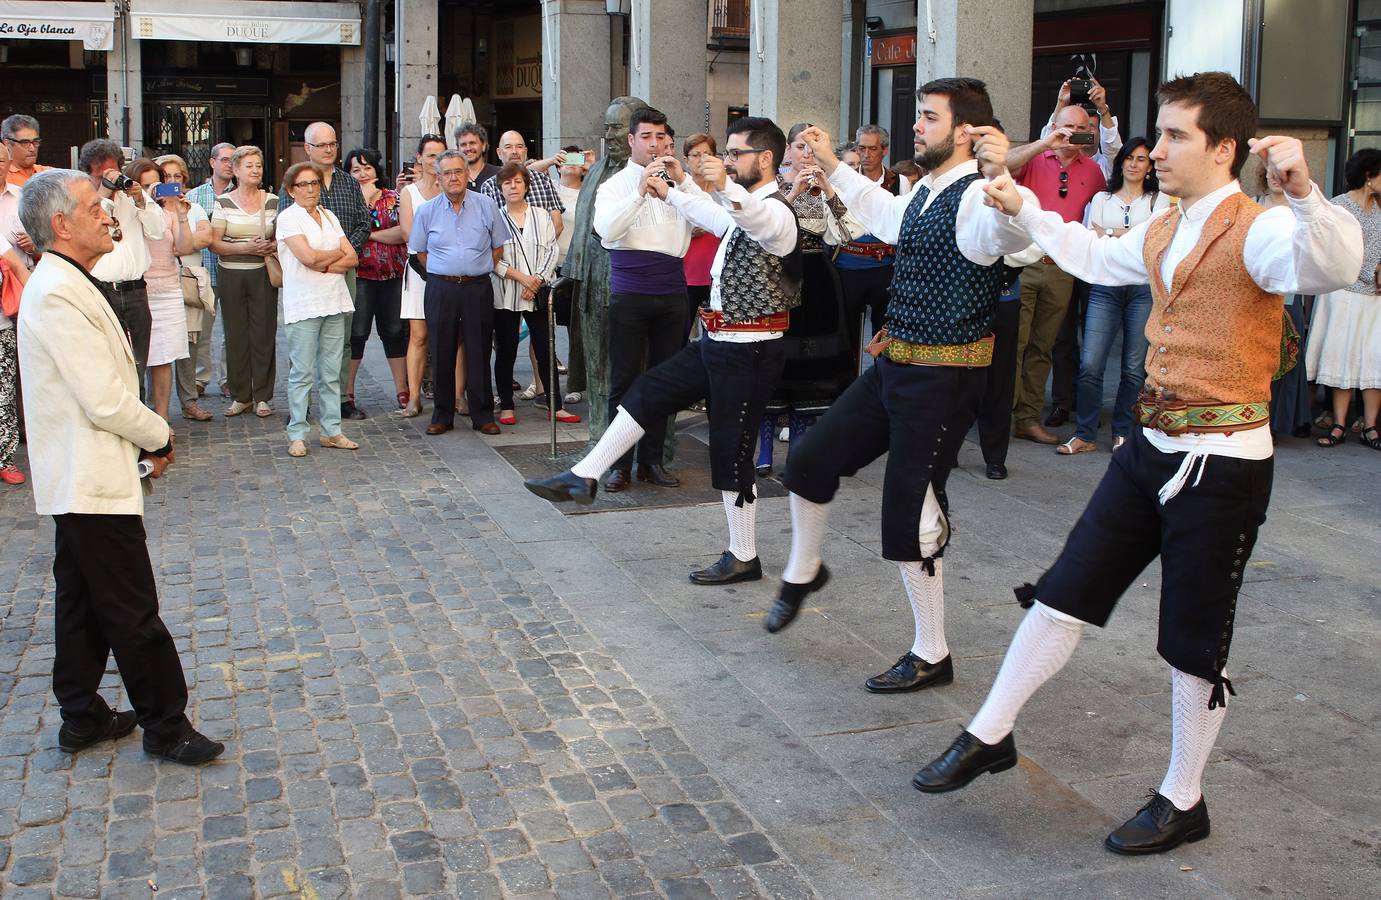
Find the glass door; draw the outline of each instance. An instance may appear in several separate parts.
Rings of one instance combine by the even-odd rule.
[[[1361,21],[1355,26],[1353,42],[1352,100],[1349,125],[1347,157],[1360,148],[1381,147],[1381,4],[1363,2],[1359,8],[1359,15],[1372,15],[1378,17],[1370,21]]]

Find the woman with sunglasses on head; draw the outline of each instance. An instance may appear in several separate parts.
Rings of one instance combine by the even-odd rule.
[[[351,360],[344,395],[352,404],[355,399],[355,381],[372,323],[377,330],[394,380],[398,407],[405,408],[410,400],[405,365],[408,337],[407,326],[401,318],[403,276],[407,262],[406,240],[400,222],[400,198],[397,192],[381,185],[379,179],[384,164],[379,150],[358,148],[346,155],[345,168],[360,186],[364,201],[371,214],[371,234],[359,255],[355,315],[352,321]]]
[[[1132,434],[1133,409],[1145,380],[1145,361],[1148,344],[1144,329],[1153,304],[1150,284],[1111,287],[1092,284],[1082,332],[1075,435],[1055,449],[1060,456],[1094,451],[1103,404],[1103,377],[1114,339],[1121,335],[1122,355],[1121,376],[1112,419],[1113,449],[1117,449]],[[1150,143],[1143,137],[1130,139],[1117,154],[1106,190],[1095,194],[1085,211],[1085,225],[1101,236],[1114,239],[1169,206],[1169,198],[1159,191],[1150,156]]]

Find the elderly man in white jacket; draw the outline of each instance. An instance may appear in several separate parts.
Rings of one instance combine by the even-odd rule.
[[[75,170],[50,170],[31,177],[20,199],[20,219],[42,256],[25,289],[18,318],[21,370],[36,511],[55,519],[55,650],[53,683],[63,720],[58,739],[60,749],[73,753],[98,742],[122,737],[140,725],[146,753],[184,764],[200,764],[217,757],[225,747],[196,732],[186,715],[187,687],[174,641],[158,615],[158,600],[142,522],[143,500],[139,471],[141,462],[158,478],[175,457],[168,423],[140,402],[130,341],[90,269],[111,248],[110,220],[90,179]],[[113,712],[98,691],[109,655],[113,652],[134,711]]]

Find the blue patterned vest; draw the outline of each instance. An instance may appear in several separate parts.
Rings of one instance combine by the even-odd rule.
[[[969,344],[991,334],[1003,280],[1002,259],[985,268],[968,260],[959,249],[955,234],[957,214],[965,189],[981,175],[976,173],[963,177],[944,189],[929,207],[921,211],[931,190],[925,185],[919,186],[903,217],[886,315],[889,336],[910,342],[931,345]]]

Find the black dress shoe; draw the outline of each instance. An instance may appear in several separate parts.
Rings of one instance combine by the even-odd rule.
[[[828,582],[830,578],[829,570],[822,562],[814,579],[807,584],[796,584],[783,581],[777,598],[767,617],[764,626],[769,633],[777,633],[789,625],[797,615],[803,602],[808,595],[823,588]]]
[[[913,778],[913,785],[917,790],[928,793],[941,793],[961,789],[983,773],[999,773],[1015,766],[1018,759],[1013,737],[1010,733],[996,745],[988,745],[964,730],[946,751],[919,771]]]
[[[593,503],[599,485],[595,479],[577,477],[569,469],[557,475],[543,479],[529,479],[524,482],[524,486],[531,492],[554,503],[573,501],[584,506]]]
[[[953,679],[952,657],[948,656],[936,663],[929,663],[920,657],[908,651],[889,670],[865,681],[865,689],[874,693],[897,693],[921,690],[927,687],[952,683]]]
[[[58,739],[59,750],[69,753],[75,753],[99,742],[117,739],[129,734],[134,728],[137,722],[137,714],[132,711],[110,712],[110,717],[106,722],[89,732],[79,733],[66,723],[60,729]]]
[[[1044,425],[1049,428],[1060,427],[1068,422],[1070,415],[1069,410],[1059,406],[1054,406],[1045,420]]]
[[[365,412],[352,400],[347,399],[341,403],[341,418],[347,420],[363,420],[368,418]]]
[[[986,477],[991,480],[1003,480],[1007,478],[1008,474],[1006,465],[998,463],[992,463],[987,465],[986,470]]]
[[[636,476],[638,481],[645,482],[661,487],[680,487],[680,480],[666,470],[661,463],[656,464],[638,464]]]
[[[689,573],[689,579],[694,583],[704,585],[726,585],[744,581],[759,580],[763,577],[759,558],[755,557],[751,560],[746,562],[738,560],[731,552],[725,551],[717,562],[703,569]]]
[[[624,491],[631,486],[631,469],[616,468],[612,473],[604,485],[604,490],[609,493],[615,493]]]
[[[1209,837],[1210,825],[1206,804],[1203,798],[1189,811],[1179,811],[1170,800],[1157,792],[1151,792],[1149,801],[1138,813],[1105,838],[1106,848],[1119,854],[1136,855],[1166,852],[1185,842],[1194,842]]]
[[[146,733],[143,739],[143,748],[147,754],[174,762],[186,765],[198,765],[208,762],[221,754],[224,750],[224,744],[212,740],[198,732],[194,731],[184,737],[167,743],[159,742]]]

